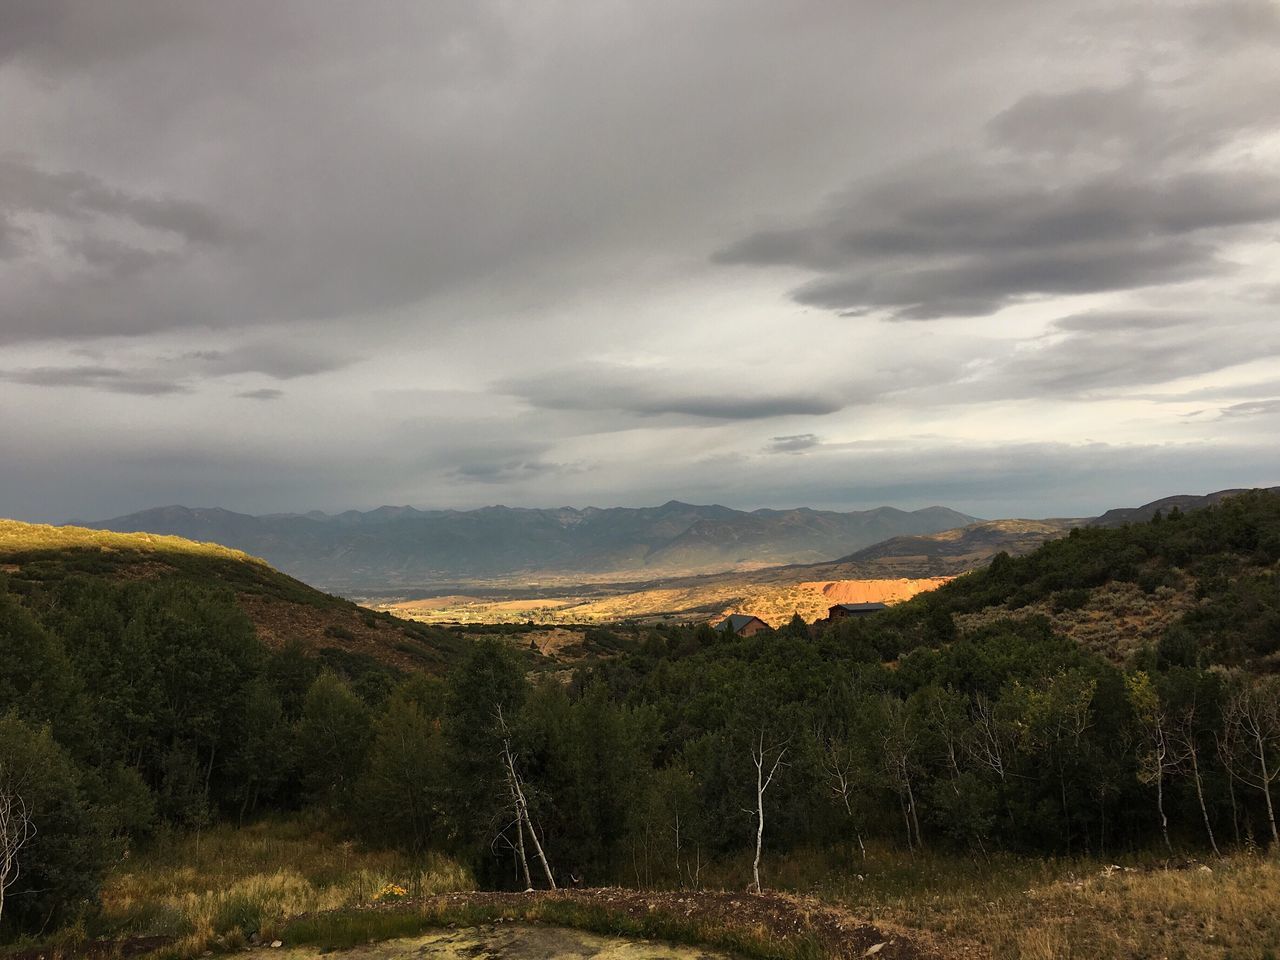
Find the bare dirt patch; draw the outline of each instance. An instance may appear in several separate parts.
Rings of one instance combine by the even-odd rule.
[[[426,913],[439,913],[458,908],[480,908],[499,911],[506,919],[518,920],[527,915],[538,916],[540,907],[553,907],[558,902],[596,909],[606,914],[641,921],[663,918],[694,925],[701,930],[738,933],[786,947],[815,943],[824,955],[842,960],[871,956],[887,960],[939,960],[943,955],[916,934],[882,928],[845,910],[812,898],[772,892],[759,895],[733,892],[650,892],[608,887],[551,892],[542,891],[523,893],[477,892],[444,894],[411,904]],[[404,904],[384,909],[405,909]]]

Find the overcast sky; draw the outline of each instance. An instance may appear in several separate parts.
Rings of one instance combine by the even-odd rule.
[[[673,498],[738,506],[916,507],[939,502],[982,516],[1083,515],[1168,494],[1280,482],[1280,5],[1264,0],[1173,2],[614,0],[417,2],[0,0],[0,516],[98,519],[171,502],[257,512],[379,506],[645,505]]]

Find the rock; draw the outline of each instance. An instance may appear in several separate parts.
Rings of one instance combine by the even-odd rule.
[[[274,940],[270,943],[271,948],[279,948],[283,946],[282,940]]]
[[[868,947],[863,955],[866,956],[872,956],[879,953],[886,945],[886,942],[881,942]]]

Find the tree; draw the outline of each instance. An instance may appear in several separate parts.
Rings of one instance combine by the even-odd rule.
[[[867,767],[867,759],[848,737],[819,736],[818,740],[824,781],[830,797],[844,809],[848,821],[853,828],[862,859],[866,860],[866,850],[863,838],[863,811],[867,786],[864,780]]]
[[[755,812],[757,820],[753,866],[753,879],[751,890],[758,894],[762,892],[760,876],[760,865],[765,824],[764,796],[775,776],[781,767],[785,766],[784,760],[789,748],[789,738],[777,744],[766,746],[766,731],[762,724],[751,749],[751,756],[756,776],[755,792],[756,800]],[[767,766],[768,770],[767,776],[764,771]]]
[[[424,704],[420,698],[420,682],[416,678],[393,693],[382,716],[376,724],[367,766],[356,792],[356,805],[364,831],[375,838],[422,852],[440,835],[443,818],[445,762],[443,738],[430,704]]]
[[[345,682],[332,673],[323,673],[312,685],[305,700],[297,732],[304,790],[312,800],[339,806],[349,799],[362,771],[372,733],[368,708],[350,689]]]
[[[527,681],[511,650],[497,640],[487,639],[475,643],[464,660],[449,673],[442,723],[448,779],[448,806],[456,817],[459,838],[478,872],[497,866],[484,855],[491,849],[495,823],[504,822],[510,808],[507,774],[503,760],[503,736],[497,719],[499,707],[505,716],[514,716],[527,696]]]
[[[1273,846],[1280,845],[1280,840],[1272,794],[1272,785],[1280,776],[1280,678],[1266,677],[1250,683],[1242,683],[1228,700],[1226,712],[1227,748],[1223,755],[1230,774],[1240,782],[1256,789],[1263,794]]]
[[[924,843],[920,827],[915,786],[915,777],[919,745],[914,727],[909,718],[905,703],[894,696],[886,694],[880,701],[881,737],[881,759],[884,770],[898,797],[907,831],[908,848],[923,847]]]
[[[527,889],[532,889],[524,843],[524,836],[527,829],[550,889],[557,889],[554,878],[537,831],[529,814],[529,809],[522,779],[516,764],[516,755],[512,752],[510,731],[506,723],[501,705],[496,705],[495,714],[502,741],[502,758],[518,831],[518,848]]]
[[[4,897],[3,928],[24,933],[49,928],[95,900],[110,851],[102,823],[85,799],[77,771],[69,753],[53,737],[49,727],[36,728],[11,713],[0,718],[0,761],[7,783],[4,793],[21,795],[26,816],[37,829],[27,837],[20,850],[20,872],[16,880],[11,876]]]
[[[23,783],[0,761],[0,921],[2,921],[5,893],[21,878],[21,856],[23,849],[36,833],[36,828],[22,793]]]
[[[1143,746],[1139,753],[1138,777],[1141,782],[1156,785],[1157,809],[1163,840],[1168,852],[1173,854],[1164,803],[1164,787],[1166,779],[1179,765],[1182,757],[1175,749],[1176,742],[1170,737],[1170,722],[1164,705],[1147,672],[1140,671],[1125,678],[1128,696],[1143,737]]]
[[[1174,670],[1168,678],[1175,691],[1169,736],[1179,755],[1183,768],[1191,777],[1203,823],[1211,847],[1215,855],[1220,856],[1205,796],[1202,760],[1205,750],[1205,740],[1211,731],[1216,736],[1216,725],[1209,719],[1211,712],[1216,720],[1221,721],[1217,708],[1219,687],[1216,680],[1210,675],[1191,670]]]

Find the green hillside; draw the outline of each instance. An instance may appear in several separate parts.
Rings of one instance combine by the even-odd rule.
[[[231,597],[253,624],[257,637],[274,650],[293,642],[327,661],[346,661],[350,670],[361,666],[442,672],[463,648],[463,642],[454,634],[363,608],[349,601],[322,592],[276,570],[257,557],[216,544],[145,533],[120,533],[75,527],[58,527],[0,519],[0,577],[7,578],[9,592],[29,598],[29,605],[37,610],[59,585],[97,578],[116,585],[185,583],[219,591]]]

